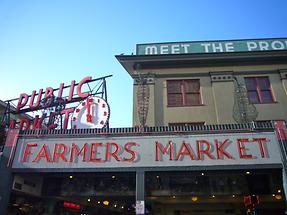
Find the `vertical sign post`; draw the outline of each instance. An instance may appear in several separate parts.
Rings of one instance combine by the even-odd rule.
[[[145,213],[145,179],[145,172],[142,170],[138,170],[136,173],[136,215],[144,215]]]

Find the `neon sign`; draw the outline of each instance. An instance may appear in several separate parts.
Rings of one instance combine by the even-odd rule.
[[[44,89],[40,89],[37,94],[35,89],[30,96],[29,95],[25,93],[21,93],[18,102],[16,109],[16,113],[17,113],[24,107],[28,104],[31,110],[42,109],[47,107],[53,105],[52,102],[49,106],[49,103],[43,104],[40,107],[40,103],[43,93],[44,95],[44,99],[46,99],[50,96],[54,96],[54,91],[57,91],[51,87],[47,87],[45,91],[42,90]],[[64,85],[65,84],[61,83],[59,88],[58,89],[58,99],[63,99],[63,101],[68,101],[68,102],[72,100],[74,95],[73,96],[75,85],[75,80],[71,81],[71,85],[69,87],[69,94],[67,99],[62,97]],[[92,77],[88,76],[84,78],[77,84],[76,89],[77,95],[82,98],[86,98],[90,94],[88,93],[83,93],[81,90],[82,86],[87,82],[92,80]],[[34,101],[36,96],[37,96],[37,98],[36,102]]]
[[[44,91],[42,88],[37,91],[33,90],[31,94],[23,93],[22,92],[18,98],[7,102],[17,101],[15,111],[9,111],[9,113],[17,114],[33,112],[37,111],[37,115],[32,120],[28,117],[22,118],[17,122],[14,120],[10,120],[9,124],[9,128],[19,128],[20,130],[39,129],[54,129],[59,127],[59,123],[56,123],[56,118],[60,118],[61,122],[61,128],[67,129],[69,121],[73,122],[71,128],[102,128],[106,126],[109,118],[109,105],[103,97],[105,89],[105,78],[110,76],[94,79],[90,75],[82,79],[77,84],[75,80],[72,80],[70,85],[65,86],[62,82],[58,88],[47,87]],[[100,86],[95,93],[90,87],[89,84],[95,81],[102,81],[101,85],[102,87],[102,92],[99,92]],[[81,102],[77,108],[68,105],[76,102]],[[84,86],[89,88],[89,91],[84,91]],[[102,97],[95,95],[100,94]],[[42,111],[41,115],[38,111]]]
[[[139,152],[134,149],[140,144],[136,142],[127,142],[121,145],[116,142],[99,142],[85,143],[80,146],[75,143],[70,144],[58,143],[48,144],[27,143],[24,148],[22,156],[22,162],[37,162],[43,159],[46,162],[51,162],[56,163],[60,160],[63,162],[73,162],[78,161],[79,157],[81,158],[83,162],[109,162],[113,160],[117,162],[135,162],[139,156]],[[162,161],[164,158],[173,161],[177,161],[186,158],[192,160],[200,160],[204,159],[217,160],[231,160],[235,157],[227,150],[230,139],[219,140],[215,139],[213,143],[204,139],[197,139],[192,145],[184,141],[176,144],[172,141],[163,144],[156,140],[154,144],[154,151],[155,149],[154,157],[155,161]],[[267,151],[266,146],[267,142],[267,138],[255,138],[251,139],[245,138],[238,138],[235,143],[237,147],[236,156],[240,159],[252,159],[256,156],[246,147],[251,144],[256,146],[253,151],[257,151],[256,154],[261,158],[267,158]]]
[[[81,209],[81,208],[80,204],[77,204],[72,202],[64,201],[63,204],[64,207],[74,209]]]
[[[103,137],[79,137],[75,138],[65,137],[49,139],[47,138],[20,138],[18,142],[12,166],[14,168],[74,168],[78,169],[87,168],[91,168],[140,167],[179,166],[199,166],[222,165],[272,164],[280,163],[281,159],[279,155],[279,150],[275,134],[271,133],[244,133],[240,134],[236,133],[199,135],[188,135],[180,136],[176,135],[158,136],[137,136],[113,137],[109,138]]]

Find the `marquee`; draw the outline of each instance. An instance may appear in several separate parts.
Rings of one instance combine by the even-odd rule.
[[[30,169],[40,168],[57,169],[73,168],[77,169],[90,168],[113,168],[136,167],[158,167],[191,166],[235,165],[266,164],[281,164],[280,154],[276,137],[273,132],[263,132],[261,133],[239,133],[196,135],[177,135],[155,136],[129,136],[113,137],[109,136],[103,137],[61,138],[28,138],[20,137],[18,141],[12,166],[13,168]]]

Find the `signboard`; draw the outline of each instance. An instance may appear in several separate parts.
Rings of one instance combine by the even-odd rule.
[[[72,80],[70,85],[65,86],[62,82],[58,88],[47,87],[44,91],[42,88],[37,91],[33,90],[31,94],[23,93],[20,94],[19,98],[6,101],[10,103],[17,102],[15,111],[9,111],[5,114],[11,114],[29,113],[33,112],[35,116],[33,119],[29,118],[21,117],[17,123],[15,119],[10,120],[9,125],[10,129],[19,128],[20,130],[39,129],[50,129],[61,128],[68,129],[68,123],[72,124],[71,127],[75,129],[80,128],[103,128],[108,124],[109,114],[109,106],[103,97],[106,91],[105,77],[106,78],[111,76],[107,76],[96,79],[92,79],[90,75],[80,80],[77,84],[76,80]],[[96,85],[93,89],[90,85],[96,81],[100,86]],[[76,102],[80,102],[77,107],[72,105]],[[102,97],[96,96],[96,94],[101,95]]]
[[[154,55],[177,54],[184,54],[207,53],[242,52],[264,51],[268,51],[287,50],[287,38],[281,38],[277,39],[265,39],[243,40],[239,40],[217,41],[184,42],[164,43],[137,44],[137,49],[136,51],[137,55]]]
[[[267,164],[281,164],[280,152],[275,134],[270,132],[263,133],[241,133],[219,134],[197,135],[184,135],[150,136],[99,137],[91,138],[20,138],[18,141],[14,158],[12,168],[71,168],[81,169],[86,168],[108,168],[141,167],[201,166],[228,165]]]

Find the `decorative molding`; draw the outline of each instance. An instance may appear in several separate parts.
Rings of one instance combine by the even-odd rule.
[[[95,129],[59,129],[33,130],[21,131],[19,136],[24,137],[60,137],[60,138],[68,136],[81,136],[85,137],[89,136],[100,135],[106,136],[107,135],[144,135],[154,134],[163,135],[175,133],[175,134],[186,133],[213,133],[236,132],[245,132],[268,131],[274,131],[274,127],[272,122],[252,122],[254,123],[232,124],[225,124],[203,125],[175,126],[146,127],[143,128],[137,127],[111,128]]]
[[[287,79],[287,69],[280,69],[279,72],[281,79]]]

